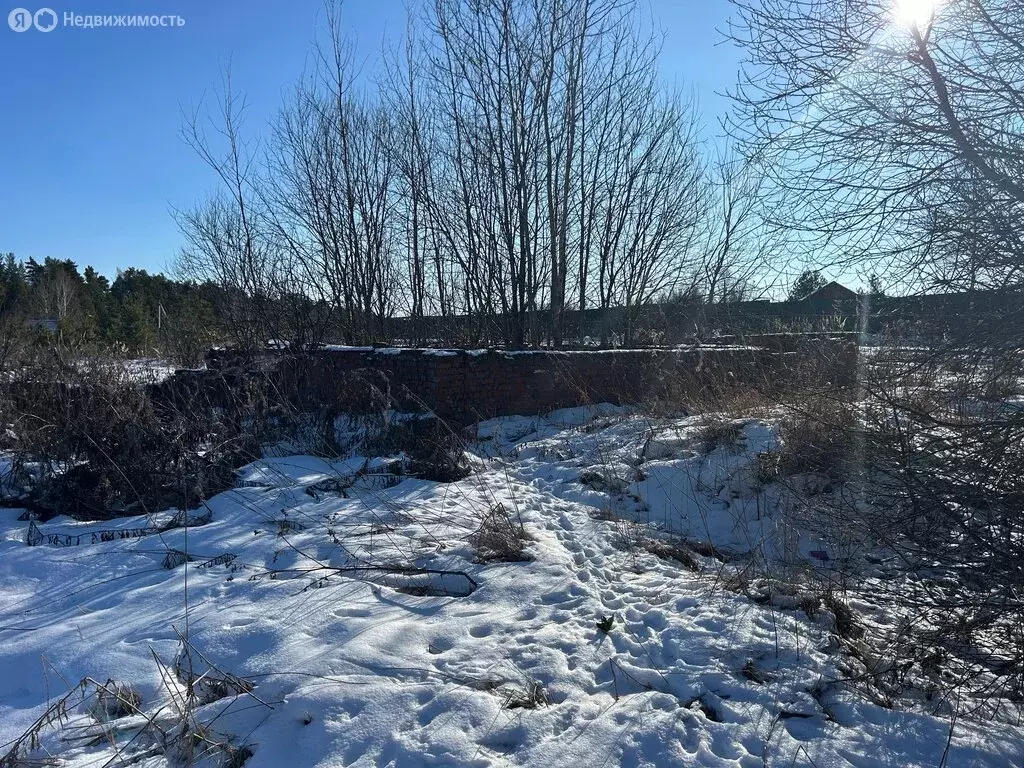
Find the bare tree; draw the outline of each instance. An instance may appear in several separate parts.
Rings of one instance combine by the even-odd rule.
[[[696,151],[692,113],[684,105],[647,99],[642,96],[638,102],[628,100],[623,103],[624,111],[615,116],[621,118],[620,153],[615,157],[613,173],[619,174],[614,192],[608,200],[604,227],[599,229],[600,249],[598,259],[602,306],[619,305],[625,309],[625,341],[631,344],[639,309],[690,281],[695,268],[702,215],[702,165]]]
[[[744,294],[756,284],[762,292],[772,285],[766,282],[773,272],[781,251],[781,244],[776,232],[765,226],[761,216],[761,175],[737,158],[719,158],[710,166],[707,192],[711,199],[707,211],[707,243],[703,250],[697,280],[701,292],[708,304],[735,302],[738,294]]]
[[[209,122],[220,135],[225,148],[222,152],[209,140],[199,108],[187,117],[183,129],[183,139],[215,173],[221,186],[218,192],[192,209],[175,213],[186,242],[175,264],[180,275],[188,279],[213,282],[222,288],[229,299],[222,312],[228,323],[233,342],[244,350],[260,350],[270,340],[284,340],[291,334],[280,311],[289,298],[305,303],[303,293],[291,280],[292,269],[268,232],[266,209],[261,204],[254,157],[242,140],[240,130],[245,105],[232,92],[230,74],[226,74],[220,114]]]
[[[326,44],[316,47],[311,70],[286,101],[263,153],[250,153],[238,136],[239,105],[228,92],[218,126],[228,148],[223,157],[211,149],[196,118],[186,123],[186,139],[218,175],[223,192],[204,209],[180,217],[190,243],[181,265],[194,277],[211,277],[231,288],[255,321],[258,306],[316,308],[317,328],[302,338],[321,338],[324,317],[333,318],[337,334],[353,344],[384,340],[399,323],[406,338],[424,343],[444,331],[463,343],[503,342],[514,347],[564,343],[566,307],[624,308],[628,338],[642,308],[692,280],[699,269],[705,207],[695,109],[690,102],[664,90],[657,75],[658,47],[639,21],[635,0],[433,0],[422,9],[420,29],[390,61],[378,92],[354,87],[351,50],[343,37],[339,3],[329,3]],[[425,326],[430,314],[442,316],[431,330]],[[262,329],[245,343],[271,337]],[[299,327],[302,311],[284,324]]]
[[[766,175],[765,197],[773,203],[771,221],[799,233],[808,253],[820,261],[852,263],[870,259],[892,267],[894,276],[909,287],[950,286],[950,275],[969,280],[975,287],[1001,287],[1020,283],[1019,241],[1009,222],[1019,219],[1024,198],[1021,110],[1024,100],[1021,72],[1024,12],[1018,4],[987,0],[950,0],[913,16],[910,3],[807,0],[770,0],[758,3],[734,0],[739,17],[731,36],[748,51],[749,63],[736,93],[738,112],[731,129],[749,158],[756,159]]]
[[[272,213],[275,230],[295,257],[304,290],[336,315],[342,337],[351,343],[364,343],[386,337],[385,321],[395,312],[400,292],[395,266],[400,234],[396,229],[396,185],[399,174],[394,148],[402,142],[387,108],[360,95],[351,85],[351,54],[341,32],[340,6],[329,5],[328,44],[318,48],[312,75],[297,87],[277,121],[267,160],[268,171],[263,192]]]
[[[430,52],[428,75],[434,104],[440,106],[444,161],[456,183],[437,195],[457,202],[460,215],[439,220],[463,273],[467,310],[505,318],[504,340],[513,345],[536,344],[545,334],[557,346],[564,338],[564,312],[575,291],[577,304],[583,311],[593,293],[604,308],[619,304],[634,308],[650,301],[679,277],[696,224],[699,169],[691,105],[662,91],[656,75],[657,47],[637,31],[635,4],[618,0],[590,0],[586,2],[494,0],[478,3],[445,0],[434,3],[428,18],[438,44]]]
[[[408,310],[411,319],[412,341],[421,343],[426,341],[424,319],[430,310],[443,316],[450,314],[447,276],[440,253],[432,236],[429,186],[433,159],[431,113],[422,92],[421,60],[417,53],[417,40],[410,17],[403,55],[388,66],[388,82],[384,94],[389,112],[394,118],[396,131],[401,138],[391,149],[398,171],[397,214],[402,220],[401,238],[407,250]]]
[[[1016,224],[1024,211],[1024,5],[991,0],[951,0],[938,4],[809,0],[734,0],[740,18],[732,33],[748,54],[747,66],[737,94],[738,114],[732,130],[747,156],[765,170],[769,223],[795,233],[806,254],[819,261],[889,272],[886,281],[902,290],[995,290],[978,296],[971,312],[958,314],[956,327],[944,321],[941,304],[934,303],[935,317],[913,330],[914,346],[895,345],[864,369],[861,422],[855,430],[859,467],[847,513],[893,550],[905,568],[930,574],[926,584],[897,598],[909,618],[892,639],[898,670],[941,669],[943,685],[967,685],[982,701],[997,695],[1019,696],[1024,665],[1021,653],[1021,470],[1024,417],[1005,402],[1019,395],[1024,319],[1020,294],[1024,253]]]

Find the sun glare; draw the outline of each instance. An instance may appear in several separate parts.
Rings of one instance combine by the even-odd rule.
[[[894,0],[894,8],[895,16],[898,22],[909,27],[923,27],[929,24],[937,10],[938,0]]]

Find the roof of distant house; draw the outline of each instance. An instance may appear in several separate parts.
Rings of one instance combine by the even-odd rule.
[[[856,299],[858,296],[856,292],[834,281],[832,281],[811,293],[802,300],[807,301],[839,301]]]

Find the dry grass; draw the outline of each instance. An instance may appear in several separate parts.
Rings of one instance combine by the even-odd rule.
[[[709,417],[707,421],[698,428],[696,432],[697,439],[703,444],[706,452],[710,452],[720,448],[730,451],[739,451],[742,447],[743,422],[723,417]]]
[[[834,479],[842,479],[848,476],[851,461],[854,457],[859,426],[853,407],[830,397],[823,396],[809,400],[800,406],[788,408],[780,424],[781,448],[777,455],[769,455],[759,460],[758,477],[769,478],[774,475],[789,476],[808,473],[818,473]]]
[[[478,527],[469,537],[469,543],[475,549],[479,562],[525,562],[531,559],[525,548],[530,538],[520,520],[514,518],[500,502],[485,513]]]
[[[505,709],[525,709],[530,710],[550,704],[549,698],[545,689],[541,683],[534,681],[528,681],[520,687],[513,687],[504,691],[505,696],[502,704]]]

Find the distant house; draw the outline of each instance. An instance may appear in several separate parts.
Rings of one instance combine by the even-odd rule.
[[[819,303],[830,302],[839,302],[856,300],[859,296],[856,292],[834,281],[831,281],[804,298],[802,301]]]

